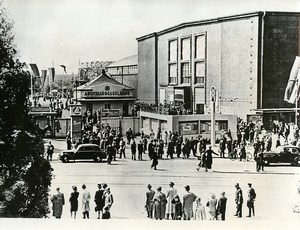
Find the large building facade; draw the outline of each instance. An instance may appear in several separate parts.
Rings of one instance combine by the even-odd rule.
[[[217,91],[216,102],[216,112],[222,114],[235,114],[244,119],[257,119],[263,114],[264,124],[269,126],[272,120],[281,118],[291,122],[294,118],[293,105],[284,101],[284,92],[295,57],[300,54],[299,43],[300,13],[282,12],[256,12],[201,21],[185,23],[137,38],[138,44],[138,83],[137,92],[139,101],[158,104],[166,102],[176,104],[183,104],[195,114],[209,114],[210,94],[211,87],[215,87]]]

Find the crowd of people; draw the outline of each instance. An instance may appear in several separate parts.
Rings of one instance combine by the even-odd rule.
[[[221,193],[219,199],[216,198],[215,194],[211,194],[210,198],[204,203],[201,202],[201,197],[195,195],[191,190],[189,185],[185,185],[185,193],[182,198],[182,203],[176,189],[173,187],[175,186],[174,182],[169,182],[169,188],[164,194],[162,191],[162,187],[158,187],[156,191],[152,190],[150,183],[147,187],[145,208],[147,212],[147,217],[156,219],[157,220],[167,219],[178,220],[207,220],[205,219],[214,220],[220,220],[225,221],[227,200],[224,192]],[[252,187],[252,183],[248,183],[247,197],[248,217],[255,216],[254,205],[256,197],[256,192]],[[244,202],[242,189],[240,187],[238,182],[234,185],[236,189],[235,196],[236,211],[235,216],[241,219],[242,215],[242,207]]]
[[[110,219],[111,215],[110,212],[112,205],[114,202],[113,196],[109,188],[106,183],[98,184],[97,187],[98,189],[95,194],[94,197],[95,208],[94,209],[97,214],[97,219]],[[65,205],[65,201],[64,194],[60,190],[60,188],[56,188],[57,194],[51,196],[52,208],[52,215],[56,218],[61,218],[63,211],[63,206]],[[81,197],[82,203],[81,208],[83,219],[89,219],[90,217],[91,203],[90,205],[91,195],[84,183],[82,186],[82,193]],[[70,210],[71,218],[76,219],[76,215],[78,210],[79,205],[78,201],[79,193],[75,185],[71,187],[73,191],[71,192],[69,200],[70,206]]]
[[[190,109],[186,109],[184,104],[178,105],[177,105],[170,103],[161,103],[158,105],[141,102],[141,103],[138,104],[142,112],[143,111],[148,112],[161,114],[166,115],[185,115],[192,114],[191,110]]]

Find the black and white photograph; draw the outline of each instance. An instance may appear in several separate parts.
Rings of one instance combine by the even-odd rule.
[[[0,0],[0,229],[161,229],[296,229],[300,224],[300,24],[300,0],[255,0],[251,1],[231,0]]]

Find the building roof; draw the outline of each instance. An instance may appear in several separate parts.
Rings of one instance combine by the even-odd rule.
[[[138,56],[136,55],[131,55],[133,56],[126,57],[111,64],[107,66],[107,68],[116,67],[127,66],[138,65]]]
[[[295,15],[300,16],[300,12],[289,12],[269,11],[258,11],[254,12],[246,13],[241,14],[228,16],[202,20],[189,22],[182,23],[178,25],[162,30],[158,32],[154,32],[140,37],[136,38],[137,41],[141,41],[155,36],[164,34],[183,28],[193,26],[205,25],[206,24],[219,23],[225,21],[234,20],[238,19],[251,17],[256,16],[263,16],[264,14],[269,15],[284,15],[282,16],[291,15]]]
[[[95,78],[91,81],[84,84],[78,87],[77,86],[77,90],[89,90],[90,88],[90,87],[98,85],[105,83],[110,83],[115,85],[119,85],[124,87],[124,89],[132,90],[134,89],[128,86],[123,84],[122,84],[119,82],[110,77],[105,73],[103,74],[102,72],[102,74]]]

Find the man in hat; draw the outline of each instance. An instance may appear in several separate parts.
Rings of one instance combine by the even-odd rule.
[[[174,219],[175,207],[175,206],[172,202],[173,198],[177,195],[177,191],[174,187],[174,182],[170,182],[169,184],[170,188],[167,192],[167,218],[168,220],[171,213],[171,218]]]
[[[151,189],[152,187],[149,183],[147,187],[148,189],[148,191],[146,193],[146,203],[145,207],[147,211],[147,216],[148,218],[152,218],[153,216],[153,200],[152,202],[155,193],[156,192]]]
[[[254,203],[256,196],[255,190],[252,188],[252,184],[250,183],[248,183],[249,188],[248,189],[248,193],[247,206],[249,210],[249,215],[246,217],[251,217],[251,209],[254,217],[255,216],[254,205]]]
[[[236,187],[235,199],[236,207],[236,212],[235,216],[237,216],[239,218],[243,217],[242,216],[242,211],[243,197],[242,190],[239,185],[239,183],[236,183],[235,187]]]
[[[194,193],[190,192],[190,186],[188,185],[186,186],[185,187],[186,193],[183,197],[183,204],[184,220],[188,220],[192,219],[193,215],[193,203],[196,199],[196,195]]]
[[[225,196],[225,192],[222,192],[221,195],[221,197],[218,202],[217,211],[218,214],[221,214],[221,220],[223,221],[225,220],[225,216],[226,208],[227,198]]]
[[[160,187],[158,187],[156,192],[153,198],[154,204],[153,208],[154,210],[154,216],[156,220],[161,220],[165,218],[166,206],[167,201],[166,196],[165,194],[161,192],[162,190],[162,188]]]

